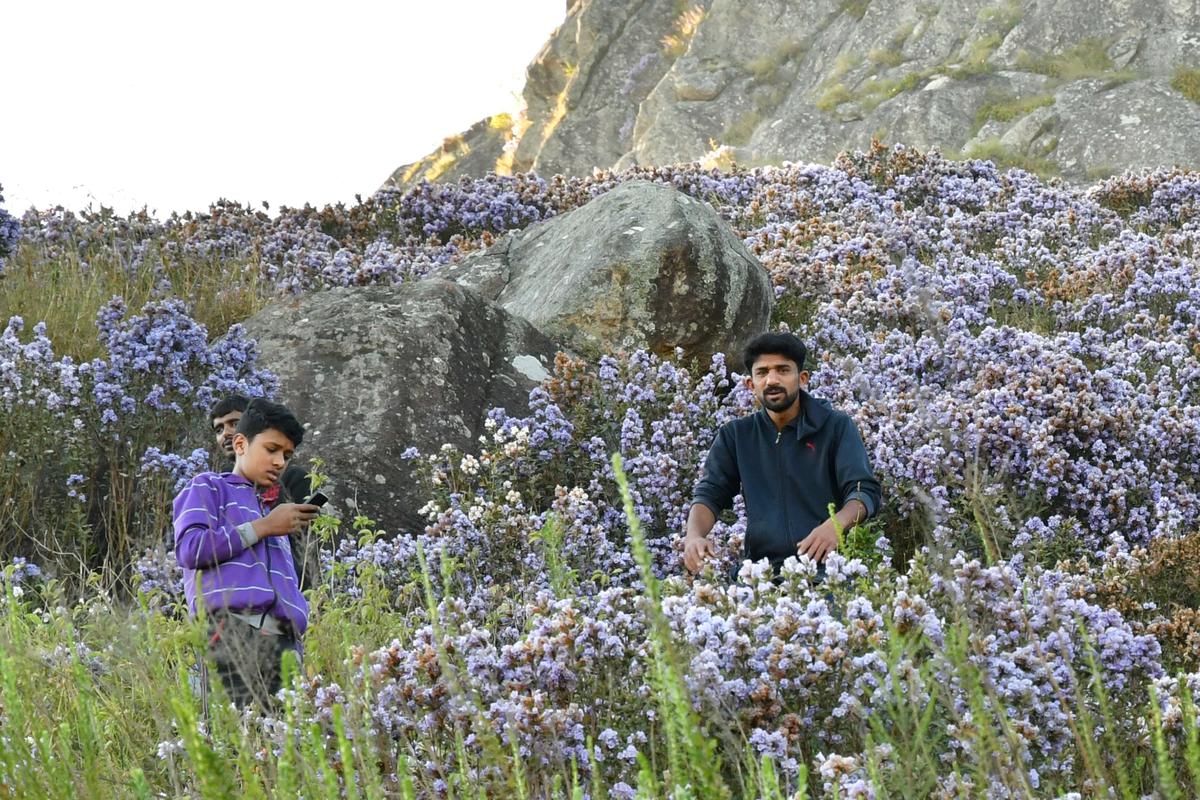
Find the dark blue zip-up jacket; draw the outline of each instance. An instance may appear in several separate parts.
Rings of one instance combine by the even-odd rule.
[[[768,557],[777,568],[788,556],[796,555],[796,545],[829,517],[828,504],[833,503],[837,511],[853,498],[864,504],[868,518],[877,512],[881,498],[880,484],[873,475],[858,428],[847,414],[833,409],[828,401],[818,399],[801,390],[801,413],[780,432],[764,410],[722,425],[709,452],[704,475],[695,487],[693,503],[704,504],[715,514],[732,507],[733,499],[740,491],[744,497],[747,515],[745,557],[754,561]]]

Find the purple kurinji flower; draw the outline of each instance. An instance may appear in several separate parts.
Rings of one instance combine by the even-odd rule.
[[[21,233],[21,226],[18,220],[0,206],[0,274],[3,274],[6,260],[15,252]],[[2,192],[3,187],[0,185],[0,203],[3,203],[4,199]]]

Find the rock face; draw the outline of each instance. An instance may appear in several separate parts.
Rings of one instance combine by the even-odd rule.
[[[682,162],[723,154],[749,165],[795,161],[828,162],[844,148],[865,149],[873,138],[1021,165],[1080,181],[1127,168],[1180,165],[1200,168],[1200,97],[1179,78],[1200,65],[1200,4],[1187,0],[1139,3],[1128,0],[965,0],[959,3],[930,3],[919,0],[704,0],[681,12],[676,0],[579,0],[569,6],[567,18],[527,69],[525,118],[502,136],[476,137],[468,158],[441,157],[435,175],[426,169],[399,171],[388,184],[401,186],[424,177],[452,178],[489,171],[534,170],[542,174],[590,174],[592,169]]]
[[[388,530],[421,530],[425,523],[416,512],[427,500],[416,488],[409,463],[400,456],[410,445],[429,453],[448,442],[467,452],[474,450],[488,408],[503,407],[517,414],[527,409],[528,391],[548,376],[556,349],[553,343],[523,320],[515,318],[470,290],[447,281],[430,280],[390,287],[340,288],[306,294],[294,304],[272,306],[244,323],[261,348],[261,361],[280,377],[280,397],[309,428],[299,456],[320,455],[334,484],[330,502],[351,512],[361,504]]]
[[[388,180],[388,185],[403,186],[422,179],[433,181],[466,175],[479,175],[496,169],[497,160],[512,137],[512,118],[502,114],[479,121],[461,134],[447,137],[439,148],[421,160],[397,169]]]
[[[735,356],[749,339],[767,329],[773,297],[766,270],[747,250],[726,222],[710,206],[669,187],[645,181],[628,181],[577,209],[505,237],[486,252],[449,267],[441,275],[473,288],[577,353],[591,354],[622,349],[647,349],[667,356],[680,346],[687,357],[706,359],[717,352]]]

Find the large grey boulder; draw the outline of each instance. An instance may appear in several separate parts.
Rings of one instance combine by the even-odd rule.
[[[416,512],[428,499],[419,492],[404,451],[412,445],[429,454],[448,442],[467,452],[475,450],[488,408],[502,407],[516,414],[527,411],[528,391],[547,377],[556,351],[555,345],[525,321],[512,316],[469,289],[447,281],[429,280],[395,286],[340,288],[306,294],[292,304],[275,304],[246,321],[245,326],[261,347],[260,361],[280,378],[280,399],[293,410],[309,429],[299,457],[319,456],[333,481],[332,502],[350,513],[360,509],[388,529],[420,530],[425,523]]]
[[[766,270],[746,249],[728,224],[707,204],[667,186],[645,181],[627,181],[579,208],[507,236],[484,253],[447,268],[442,275],[471,287],[574,351],[587,355],[619,350],[645,349],[667,356],[682,347],[685,357],[705,359],[718,352],[736,356],[749,339],[767,329],[773,297]]]
[[[1004,163],[1026,164],[1079,182],[1127,168],[1179,165],[1200,168],[1200,104],[1180,91],[1180,71],[1200,66],[1200,5],[1192,0],[1140,3],[1129,0],[965,0],[952,4],[917,0],[701,0],[683,5],[663,0],[579,0],[527,70],[525,119],[505,146],[514,155],[502,168],[586,176],[594,169],[689,162],[719,152],[751,166],[789,161],[830,162],[842,149],[866,149],[874,137],[958,155],[992,156]],[[491,162],[500,158],[500,145],[488,146]],[[452,175],[475,174],[465,162]],[[412,180],[394,179],[388,185],[406,186]]]

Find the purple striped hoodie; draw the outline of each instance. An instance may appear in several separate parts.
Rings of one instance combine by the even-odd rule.
[[[185,594],[190,612],[195,616],[200,596],[208,610],[223,608],[242,613],[259,613],[267,611],[282,622],[291,624],[299,635],[307,628],[308,604],[300,591],[288,538],[271,536],[259,540],[250,523],[266,514],[251,481],[236,474],[207,472],[196,476],[174,499],[175,554],[184,572]]]

